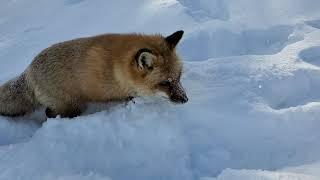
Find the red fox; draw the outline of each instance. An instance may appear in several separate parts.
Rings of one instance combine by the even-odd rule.
[[[59,115],[62,117],[72,118],[80,115],[85,109],[87,103],[96,102],[124,101],[139,96],[146,96],[153,95],[159,91],[166,93],[171,101],[177,103],[186,103],[188,100],[186,93],[181,84],[180,79],[182,71],[182,62],[179,58],[176,52],[176,46],[183,36],[184,31],[178,31],[166,37],[159,35],[127,34],[105,34],[92,37],[82,38],[67,41],[53,45],[37,55],[27,69],[18,77],[0,86],[0,114],[7,116],[18,116],[33,112],[37,108],[42,107],[46,108],[46,117],[53,118]]]

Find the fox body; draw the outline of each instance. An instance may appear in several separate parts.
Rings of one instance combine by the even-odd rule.
[[[137,96],[150,96],[160,91],[166,93],[171,101],[178,103],[185,103],[188,99],[184,90],[180,82],[180,78],[182,70],[182,63],[176,53],[175,48],[182,37],[184,31],[178,31],[167,37],[159,35],[123,34],[105,34],[92,37],[76,39],[56,44],[44,50],[36,56],[27,69],[18,77],[0,86],[0,115],[13,116],[19,116],[33,111],[37,108],[42,106],[46,108],[46,113],[47,117],[55,117],[58,115],[71,118],[80,115],[86,107],[87,102],[96,102],[125,101]]]

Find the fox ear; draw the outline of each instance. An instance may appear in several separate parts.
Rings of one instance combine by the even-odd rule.
[[[152,54],[151,50],[147,49],[140,49],[137,53],[135,58],[137,63],[138,69],[141,70],[149,70],[149,71],[153,70],[153,66],[155,58],[156,58],[155,55]]]
[[[181,39],[184,33],[184,32],[185,31],[182,30],[178,31],[166,37],[165,39],[168,44],[170,48],[170,49],[174,49]]]

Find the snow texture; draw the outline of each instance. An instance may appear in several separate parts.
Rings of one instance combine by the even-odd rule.
[[[58,118],[49,120],[41,125],[33,121],[44,119],[43,110],[30,116],[14,119],[0,116],[0,180],[164,180],[241,180],[313,180],[320,179],[320,91],[320,0],[240,0],[96,0],[92,1],[86,0],[1,0],[0,5],[0,84],[20,74],[40,51],[54,43],[74,38],[112,32],[136,32],[169,34],[182,28],[186,32],[178,50],[185,63],[182,82],[189,95],[189,103],[182,105],[174,105],[159,97],[134,99],[136,103],[105,105],[92,105],[90,110],[84,115],[71,120]]]

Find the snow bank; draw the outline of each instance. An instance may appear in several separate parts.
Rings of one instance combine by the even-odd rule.
[[[265,171],[247,170],[232,170],[228,169],[228,170],[223,171],[223,173],[216,178],[203,178],[200,180],[237,180],[241,179],[250,180],[314,180],[318,179],[317,177],[300,174],[288,173],[278,173]]]
[[[282,180],[291,179],[319,179],[320,145],[320,102],[320,66],[320,29],[319,0],[276,1],[228,0],[165,0],[111,1],[65,0],[51,1],[47,0],[21,1],[2,0],[0,4],[0,84],[22,72],[40,50],[53,43],[72,38],[108,32],[159,32],[167,34],[179,29],[186,29],[186,34],[178,49],[185,61],[183,83],[191,100],[185,105],[176,106],[158,97],[149,99],[143,98],[135,99],[136,103],[95,106],[85,115],[72,120],[64,119],[49,119],[42,126],[29,120],[43,119],[43,112],[13,120],[6,117],[0,117],[0,179],[21,180],[88,180],[112,179],[116,180],[139,179],[231,180],[236,179]]]

